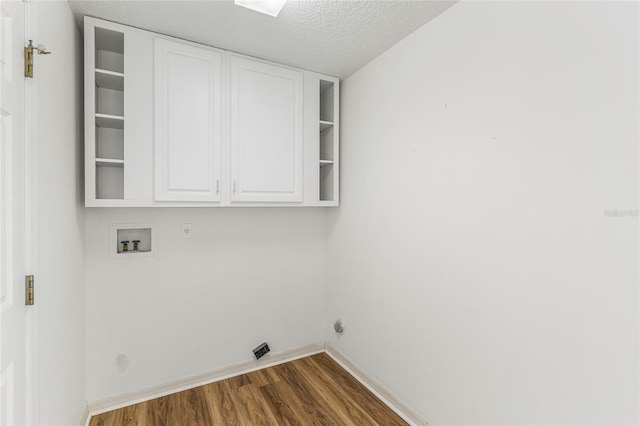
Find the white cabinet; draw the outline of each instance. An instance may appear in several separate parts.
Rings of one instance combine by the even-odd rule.
[[[152,83],[152,39],[147,32],[102,20],[86,17],[84,26],[85,46],[85,206],[93,207],[151,206],[153,183],[151,177],[153,164],[149,157],[152,151],[153,96]]]
[[[278,206],[338,206],[339,136],[339,80],[333,77],[297,69],[85,16],[85,206],[91,207]]]
[[[303,76],[302,72],[232,55],[230,59],[230,106],[229,111],[231,126],[230,138],[232,191],[231,202],[302,202],[303,190]]]
[[[205,49],[157,38],[154,42],[155,138],[155,201],[189,201],[216,202],[220,200],[222,121],[222,52],[211,49]]]

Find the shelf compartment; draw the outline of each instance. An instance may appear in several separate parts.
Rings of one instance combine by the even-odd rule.
[[[124,73],[124,34],[120,32],[110,30],[103,28],[95,27],[95,47],[96,51],[95,58],[96,60],[95,67],[99,69],[120,73]]]
[[[101,158],[117,159],[122,160],[124,159],[124,129],[117,129],[106,127],[96,127],[96,157]]]
[[[321,96],[323,93],[324,95],[327,90],[333,89],[333,82],[321,79],[319,84],[320,86],[320,92]]]
[[[109,89],[122,92],[124,88],[124,74],[119,72],[115,72],[107,70],[101,69],[95,69],[95,81],[97,87],[102,88]]]
[[[96,68],[112,71],[112,72],[123,73],[124,71],[124,54],[117,53],[101,50],[96,50]]]
[[[100,87],[96,87],[95,95],[96,97],[96,104],[95,111],[98,113],[119,116],[124,116],[124,92],[120,90],[114,90]]]
[[[96,199],[124,199],[124,168],[122,163],[118,167],[114,167],[114,164],[102,165],[96,159]]]
[[[335,120],[334,113],[334,83],[330,81],[320,80],[319,88],[320,90],[320,119],[321,123],[324,122],[331,123],[332,125]]]
[[[322,164],[321,162],[319,173],[320,180],[319,197],[320,201],[334,201],[334,164]]]
[[[334,132],[333,128],[321,133],[319,140],[319,155],[321,160],[334,160],[335,158],[334,151],[335,147]]]
[[[124,129],[124,118],[123,116],[104,114],[100,113],[96,113],[95,116],[96,126],[114,129]]]

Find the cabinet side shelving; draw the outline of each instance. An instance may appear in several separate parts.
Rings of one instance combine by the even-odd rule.
[[[321,78],[319,84],[319,139],[319,203],[331,205],[337,202],[337,132],[335,124],[337,119],[336,94],[338,82]]]
[[[125,77],[124,68],[124,33],[96,26],[94,34],[94,55],[95,61],[93,65],[95,113],[94,121],[95,149],[95,199],[124,200],[124,128],[125,124],[124,107],[124,81]]]

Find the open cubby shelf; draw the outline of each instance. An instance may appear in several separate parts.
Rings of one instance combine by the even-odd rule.
[[[96,87],[96,113],[109,115],[113,116],[124,117],[124,92],[120,90],[116,90],[100,87]]]
[[[123,129],[104,127],[96,127],[95,137],[96,139],[96,158],[102,158],[124,160],[124,133]]]
[[[95,27],[95,56],[96,60],[95,67],[97,69],[119,73],[124,73],[124,33],[103,28]]]
[[[320,168],[320,201],[334,201],[334,165],[330,164],[323,166],[321,163]]]
[[[96,199],[124,199],[124,104],[124,33],[104,28],[95,27],[95,62],[94,66],[95,84],[95,135]]]
[[[337,166],[335,162],[335,156],[336,132],[334,128],[335,117],[334,102],[337,88],[335,82],[321,79],[319,85],[320,102],[319,111],[319,201],[325,201],[332,202],[336,200],[335,195],[335,173],[334,168]]]
[[[113,164],[103,165],[96,163],[96,199],[124,199],[124,167],[114,167]]]

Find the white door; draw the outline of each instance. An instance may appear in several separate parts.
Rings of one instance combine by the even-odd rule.
[[[155,157],[155,200],[160,201],[220,201],[221,134],[222,85],[221,67],[222,57],[220,52],[155,38],[154,47]]]
[[[0,160],[0,313],[0,334],[1,338],[0,357],[0,425],[26,425],[27,405],[26,324],[27,312],[24,295],[25,258],[25,156],[24,111],[25,85],[23,71],[24,26],[24,3],[20,1],[1,1],[0,6],[1,21],[0,32],[0,93],[0,135],[1,139]]]
[[[303,76],[301,72],[231,55],[231,93],[230,97],[231,131],[231,150],[232,202],[301,202],[303,183]]]

